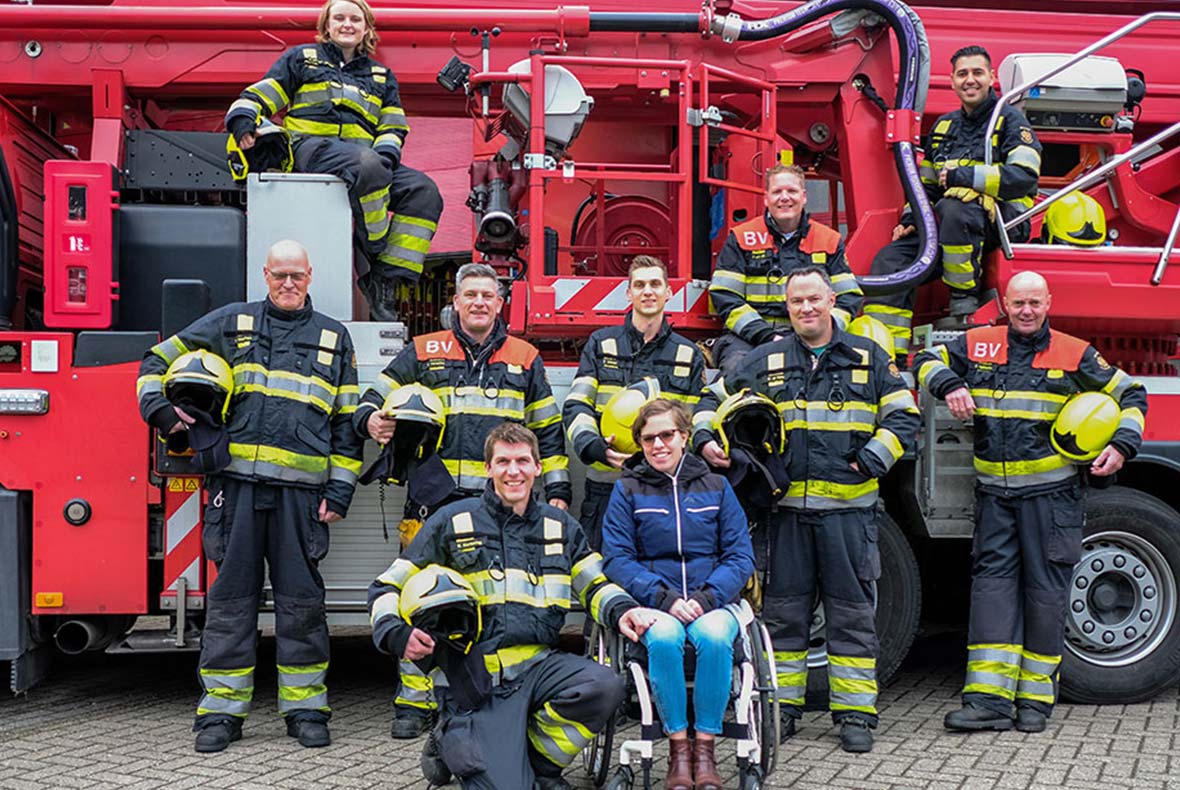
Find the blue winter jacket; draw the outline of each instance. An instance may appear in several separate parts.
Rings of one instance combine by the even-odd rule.
[[[695,599],[706,612],[735,601],[755,569],[747,518],[726,478],[710,472],[698,456],[686,453],[674,477],[651,468],[641,456],[629,463],[620,480],[615,483],[604,519],[603,542],[606,575],[643,605],[667,611],[678,598]]]

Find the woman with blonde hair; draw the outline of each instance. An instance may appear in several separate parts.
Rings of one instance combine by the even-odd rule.
[[[409,130],[394,72],[373,57],[379,41],[373,11],[366,0],[326,0],[319,15],[315,44],[295,46],[285,52],[259,81],[247,87],[229,109],[224,124],[244,153],[256,144],[256,132],[263,121],[287,108],[282,124],[293,140],[293,170],[339,176],[347,185],[354,216],[358,245],[367,252],[370,270],[360,284],[370,304],[373,319],[395,320],[395,287],[398,282],[417,282],[442,210],[442,199],[434,182],[424,174],[401,164],[402,149]]]

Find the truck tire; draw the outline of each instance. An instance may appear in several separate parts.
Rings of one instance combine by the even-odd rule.
[[[882,569],[881,579],[877,583],[876,628],[880,646],[877,668],[878,685],[882,687],[896,674],[908,652],[918,631],[921,609],[921,583],[918,563],[909,543],[899,526],[887,513],[881,512],[879,518],[879,545]],[[813,618],[813,626],[809,658],[807,705],[808,709],[826,709],[828,702],[827,647],[822,605],[818,603]]]
[[[1180,621],[1177,616],[1178,584],[1180,577],[1180,513],[1155,497],[1137,490],[1119,486],[1088,492],[1082,554],[1070,585],[1066,619],[1066,638],[1060,677],[1061,698],[1074,702],[1096,704],[1125,704],[1145,701],[1180,682]]]

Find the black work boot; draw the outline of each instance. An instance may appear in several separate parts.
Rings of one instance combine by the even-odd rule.
[[[1009,715],[1003,714],[969,702],[963,705],[959,710],[949,712],[944,719],[944,725],[947,729],[966,732],[988,730],[1006,731],[1012,728],[1014,719]]]
[[[968,316],[976,312],[980,306],[980,301],[977,295],[971,294],[958,295],[952,292],[949,304],[949,314],[953,317],[964,316]]]
[[[370,272],[358,280],[358,285],[369,305],[370,319],[374,321],[391,322],[398,320],[397,305],[396,280]]]
[[[780,713],[780,743],[785,742],[796,734],[796,718],[785,713]]]
[[[848,718],[841,722],[840,742],[843,750],[850,753],[866,753],[872,750],[874,740],[873,735],[868,725],[864,720],[857,718]]]
[[[573,786],[566,781],[563,776],[545,776],[537,775],[535,782],[536,790],[574,790]]]
[[[213,753],[225,750],[231,742],[240,740],[242,736],[241,722],[226,720],[218,720],[198,730],[195,742],[195,751],[199,753]]]
[[[437,726],[431,730],[424,743],[420,759],[420,765],[423,776],[431,787],[440,787],[449,783],[453,775],[441,757],[441,726]]]
[[[391,727],[391,737],[395,739],[411,740],[417,738],[427,731],[432,725],[432,718],[430,714],[412,709],[397,708]]]
[[[308,719],[295,719],[287,718],[286,723],[288,736],[296,738],[301,746],[312,748],[325,747],[331,744],[330,734],[326,722]]]
[[[1032,706],[1025,705],[1023,706],[1018,706],[1015,725],[1018,731],[1029,733],[1036,733],[1043,732],[1047,726],[1047,716]]]

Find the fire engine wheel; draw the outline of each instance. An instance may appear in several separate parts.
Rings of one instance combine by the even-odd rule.
[[[884,686],[897,671],[908,652],[918,631],[921,609],[921,582],[918,564],[909,542],[896,522],[886,513],[879,514],[879,546],[881,558],[881,578],[876,584],[876,629],[880,644],[877,672],[879,686]],[[808,707],[827,709],[828,697],[826,622],[822,604],[818,604],[813,614],[811,648],[808,659]]]
[[[1124,487],[1089,492],[1082,554],[1070,584],[1066,623],[1066,639],[1060,682],[1061,697],[1076,702],[1098,704],[1143,702],[1180,681],[1180,625],[1177,614],[1180,568],[1180,513],[1152,495]]]

